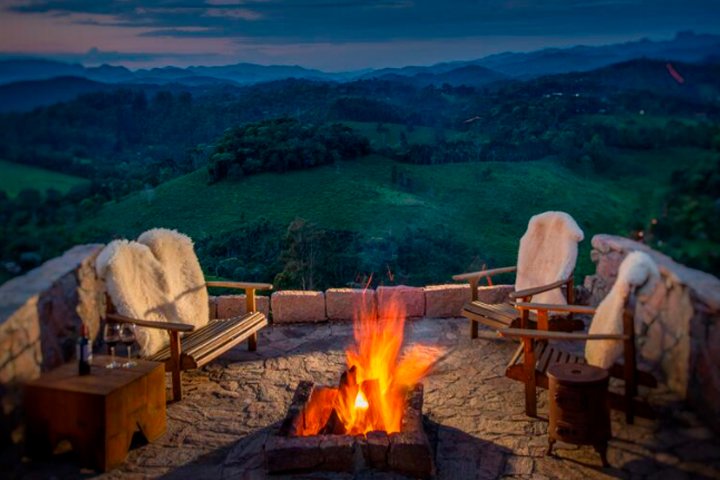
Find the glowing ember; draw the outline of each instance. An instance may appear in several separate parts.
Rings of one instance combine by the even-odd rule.
[[[300,416],[296,428],[296,435],[305,436],[329,433],[357,435],[377,430],[392,433],[400,431],[405,405],[406,392],[423,378],[442,353],[440,348],[413,344],[400,355],[403,340],[405,316],[403,304],[394,299],[380,315],[361,310],[356,313],[354,320],[354,335],[355,343],[346,350],[347,371],[342,375],[339,388],[322,388],[314,391]]]

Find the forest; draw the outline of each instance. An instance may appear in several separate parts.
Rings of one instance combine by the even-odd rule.
[[[665,71],[663,63],[640,59],[587,72],[494,82],[482,86],[416,85],[384,79],[366,79],[343,83],[290,79],[239,87],[222,86],[201,91],[147,90],[125,86],[25,112],[0,114],[0,158],[6,166],[20,164],[38,169],[38,180],[12,195],[0,188],[0,281],[22,273],[78,242],[102,241],[127,233],[99,220],[137,196],[153,208],[173,186],[201,175],[211,192],[226,184],[241,190],[250,176],[272,183],[275,174],[294,175],[294,171],[318,172],[329,165],[341,170],[348,161],[362,166],[369,155],[389,166],[388,188],[392,189],[391,203],[437,199],[440,192],[415,169],[477,163],[477,182],[490,186],[512,165],[550,165],[602,190],[607,185],[630,187],[649,173],[665,176],[644,204],[627,205],[621,218],[602,217],[616,234],[634,236],[694,267],[720,274],[720,106],[715,99],[720,87],[717,65],[678,65],[698,80],[689,88],[682,88],[657,73]],[[266,218],[260,208],[253,218],[235,211],[236,221],[221,231],[207,231],[195,238],[198,252],[207,275],[276,282],[281,288],[308,288],[400,282],[418,284],[446,281],[453,273],[507,259],[511,245],[498,250],[455,235],[454,224],[411,222],[380,235],[318,217],[271,212]],[[43,183],[42,172],[58,172],[78,179],[63,189]],[[527,222],[530,209],[518,223]]]

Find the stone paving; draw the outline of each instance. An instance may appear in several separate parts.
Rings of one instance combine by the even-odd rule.
[[[524,416],[523,385],[505,378],[502,372],[516,344],[497,339],[491,331],[481,332],[482,338],[470,341],[466,319],[425,319],[408,322],[405,333],[408,341],[441,344],[449,351],[425,382],[426,427],[436,450],[437,479],[455,480],[510,477],[523,478],[642,478],[655,479],[720,478],[720,441],[696,414],[689,411],[667,390],[656,389],[649,398],[659,411],[659,421],[637,420],[635,425],[625,425],[622,415],[614,411],[608,457],[611,467],[603,468],[593,448],[557,443],[554,456],[547,456],[547,394],[543,390],[539,396],[539,419]],[[261,333],[258,352],[246,352],[244,347],[234,349],[206,368],[184,374],[184,401],[168,405],[168,433],[155,443],[134,448],[122,468],[101,476],[108,479],[140,478],[195,479],[210,478],[265,479],[262,448],[270,428],[283,418],[297,383],[304,378],[320,384],[336,384],[344,366],[344,348],[352,339],[352,324],[346,322],[268,327]],[[93,477],[93,472],[78,469],[62,456],[46,464],[26,463],[18,473],[25,478],[58,478]],[[322,473],[269,478],[318,479],[401,479],[399,475],[367,471],[354,475]]]

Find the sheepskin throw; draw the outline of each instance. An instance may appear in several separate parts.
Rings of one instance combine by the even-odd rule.
[[[655,288],[660,277],[659,271],[655,263],[650,256],[643,252],[631,252],[623,261],[619,268],[617,279],[608,294],[598,306],[589,329],[589,334],[623,334],[623,314],[628,296],[634,290],[638,301],[651,294]],[[619,359],[623,352],[623,345],[621,340],[591,340],[586,342],[585,355],[586,359],[589,364],[608,369]]]
[[[173,316],[168,310],[172,307],[167,294],[169,289],[165,272],[163,267],[147,246],[125,240],[116,240],[107,245],[100,253],[96,261],[97,275],[105,281],[107,291],[118,313],[129,317],[157,321],[165,321]],[[162,330],[137,327],[136,334],[141,356],[148,356],[160,349],[168,343],[167,333]]]
[[[207,325],[209,318],[209,299],[202,270],[194,250],[193,243],[189,237],[174,230],[162,229],[153,229],[145,232],[138,237],[138,242],[148,246],[151,251],[164,268],[167,277],[169,298],[175,308],[177,318],[179,322],[193,325],[197,328]]]
[[[118,313],[129,317],[141,319],[192,324],[198,327],[207,324],[209,317],[208,297],[204,279],[190,238],[175,231],[163,229],[154,229],[142,234],[138,241],[116,240],[106,246],[96,259],[96,272],[105,282],[108,293]],[[169,338],[165,330],[137,327],[137,337],[141,356],[149,356],[167,345]]]
[[[568,278],[573,271],[576,263],[579,242],[583,240],[584,236],[583,232],[572,217],[566,213],[551,211],[533,216],[529,222],[527,230],[521,239],[518,256],[515,289],[520,290],[546,285],[556,281]],[[536,303],[567,304],[566,298],[559,288],[535,295],[531,300]]]

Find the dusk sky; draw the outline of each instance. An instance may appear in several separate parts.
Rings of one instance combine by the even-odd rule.
[[[546,47],[582,44],[597,45],[642,38],[669,39],[678,31],[693,30],[699,33],[720,33],[720,0],[496,0],[480,1],[458,0],[176,0],[137,1],[133,0],[0,0],[0,54],[4,57],[29,54],[93,65],[105,63],[126,65],[131,68],[170,65],[216,65],[243,62],[266,64],[294,64],[331,71],[375,67],[431,64],[442,61],[472,59],[503,51],[528,51]]]

